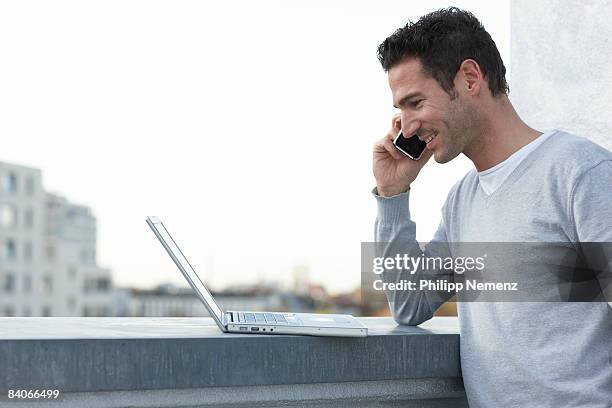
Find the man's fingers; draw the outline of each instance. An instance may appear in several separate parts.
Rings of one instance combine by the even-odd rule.
[[[401,114],[399,113],[397,113],[392,116],[392,127],[395,127],[397,122],[400,122],[401,124]]]
[[[398,134],[402,127],[401,118],[398,113],[398,115],[393,117],[395,118],[394,119],[392,128],[392,132],[395,137]]]
[[[384,140],[384,147],[387,151],[394,159],[399,160],[400,160],[406,157],[393,145],[392,139],[386,138]]]
[[[377,154],[383,154],[383,155],[387,154],[397,160],[403,159],[404,157],[395,147],[392,142],[392,140],[386,137],[377,142],[374,147],[374,153]]]

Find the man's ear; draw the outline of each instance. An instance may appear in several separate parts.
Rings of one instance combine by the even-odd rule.
[[[481,68],[475,60],[471,59],[466,59],[461,64],[456,76],[456,81],[455,86],[457,89],[461,89],[471,95],[475,96],[479,94],[481,90],[482,82],[484,78]]]

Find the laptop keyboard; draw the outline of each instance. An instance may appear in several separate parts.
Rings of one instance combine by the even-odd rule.
[[[242,323],[253,323],[276,324],[289,324],[283,314],[279,313],[255,312],[233,312],[233,317],[236,318],[237,316],[237,322]]]

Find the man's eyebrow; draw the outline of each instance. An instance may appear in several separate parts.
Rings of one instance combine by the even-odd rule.
[[[422,96],[421,92],[417,92],[410,93],[402,98],[398,103],[393,105],[395,107],[393,108],[400,109],[398,108],[404,105],[411,99],[417,96]]]

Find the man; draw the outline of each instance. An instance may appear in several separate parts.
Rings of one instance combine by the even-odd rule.
[[[450,8],[430,13],[398,30],[378,47],[378,55],[389,81],[395,107],[402,113],[393,119],[393,129],[374,146],[373,168],[377,186],[374,192],[378,203],[378,215],[375,226],[376,242],[382,245],[385,257],[405,251],[417,256],[421,250],[415,240],[415,223],[410,219],[409,205],[410,187],[431,155],[439,163],[446,163],[463,152],[476,167],[452,188],[442,210],[442,219],[436,234],[424,250],[427,256],[452,256],[450,242],[555,242],[587,262],[599,262],[593,280],[609,296],[610,258],[590,256],[586,249],[589,242],[612,242],[612,153],[584,139],[561,131],[539,132],[523,122],[509,101],[504,65],[494,42],[472,13]],[[525,278],[542,298],[526,302],[458,302],[461,342],[461,365],[469,407],[612,407],[612,310],[606,302],[544,302],[555,289],[555,269],[543,264],[542,272]],[[416,325],[431,318],[436,310],[454,294],[446,291],[399,290],[386,292],[394,319],[401,324]],[[426,151],[418,162],[411,160],[394,147],[392,141],[400,129],[406,137],[415,134],[427,142]],[[535,264],[549,254],[536,245],[521,254],[517,262],[522,266]],[[383,281],[392,282],[425,274],[421,269],[414,275],[396,270],[383,273]],[[546,98],[534,89],[534,97]]]

